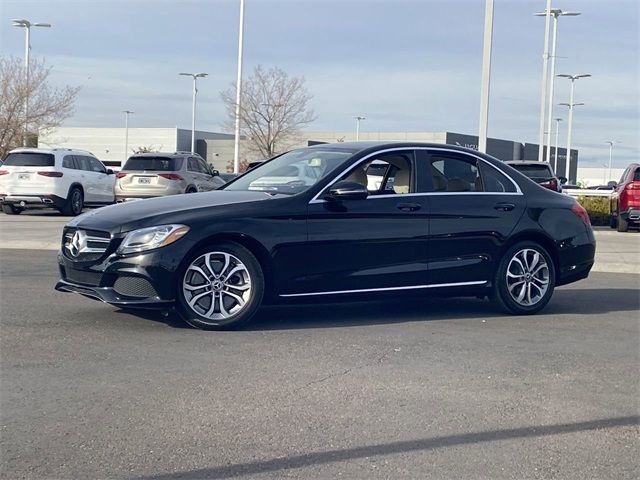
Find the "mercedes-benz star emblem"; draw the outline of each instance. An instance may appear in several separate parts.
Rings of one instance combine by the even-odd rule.
[[[77,230],[71,238],[66,247],[72,257],[77,257],[83,250],[86,246],[87,241],[86,238],[87,237],[85,231]]]

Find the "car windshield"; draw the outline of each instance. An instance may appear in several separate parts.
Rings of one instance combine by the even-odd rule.
[[[126,162],[122,169],[124,172],[125,170],[132,171],[176,171],[181,169],[182,163],[182,158],[158,157],[146,156],[142,157],[130,157]]]
[[[18,152],[14,153],[10,153],[4,161],[4,166],[16,166],[39,167],[50,167],[54,166],[55,160],[54,155],[46,153],[26,152]]]
[[[233,191],[262,191],[294,195],[305,191],[332,172],[354,153],[354,151],[342,150],[334,150],[302,149],[288,152],[272,160],[249,171],[223,189]]]
[[[540,165],[535,165],[527,164],[523,165],[513,164],[509,164],[514,168],[526,176],[532,178],[548,178],[554,176],[549,166],[544,164]]]

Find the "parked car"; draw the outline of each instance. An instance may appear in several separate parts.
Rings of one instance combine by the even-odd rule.
[[[582,187],[576,184],[572,184],[566,183],[564,184],[562,184],[562,191],[569,190],[578,190],[583,189]]]
[[[252,318],[260,304],[303,298],[355,298],[360,295],[407,292],[426,294],[489,296],[504,310],[513,314],[535,314],[549,302],[555,287],[587,277],[594,262],[595,241],[587,213],[573,198],[540,188],[512,167],[477,151],[446,145],[411,143],[357,142],[316,146],[290,151],[248,172],[230,184],[212,192],[120,204],[76,218],[63,229],[61,250],[58,256],[61,278],[55,289],[65,292],[74,292],[124,308],[176,309],[190,325],[206,329],[222,329],[236,326]],[[322,173],[310,184],[303,177],[294,183],[280,172],[293,166],[316,167],[322,163]],[[392,171],[377,189],[368,189],[367,167],[375,162],[385,162]],[[269,179],[270,191],[255,191],[252,186],[264,179],[283,178],[281,185]],[[86,248],[91,239],[102,243],[100,248]],[[291,174],[303,174],[305,168],[294,168]]]
[[[624,171],[621,178],[611,196],[611,227],[616,228],[620,232],[626,232],[631,224],[636,224],[640,223],[640,164],[631,164]]]
[[[566,181],[565,177],[557,177],[550,164],[546,162],[520,160],[506,161],[506,163],[537,183],[546,188],[558,192],[562,192],[562,180]]]
[[[225,184],[217,171],[211,169],[199,155],[188,152],[175,152],[173,153],[142,153],[131,156],[116,175],[115,194],[117,202],[155,197],[214,190]]]
[[[226,183],[230,182],[230,181],[234,180],[242,174],[236,173],[220,173],[219,175],[222,180]]]
[[[98,206],[114,203],[113,191],[115,178],[112,170],[108,169],[91,153],[83,150],[63,149],[18,148],[9,152],[0,171],[0,200],[3,212],[7,214],[19,214],[26,208],[54,208],[66,215],[79,215],[84,206]]]

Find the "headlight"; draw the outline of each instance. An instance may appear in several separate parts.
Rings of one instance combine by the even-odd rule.
[[[189,227],[185,225],[173,224],[175,225],[164,225],[145,228],[132,231],[127,234],[117,251],[120,254],[126,254],[140,252],[165,246],[170,244],[176,241],[182,237],[189,231]]]

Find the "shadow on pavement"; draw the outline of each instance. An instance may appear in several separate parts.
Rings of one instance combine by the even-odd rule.
[[[418,298],[411,296],[403,296],[395,298],[348,302],[298,303],[264,307],[260,309],[253,320],[241,329],[254,331],[267,330],[349,327],[366,325],[389,324],[419,321],[433,321],[459,319],[479,320],[500,317],[509,317],[488,301],[475,298]],[[640,308],[640,291],[636,289],[560,289],[556,291],[551,301],[537,316],[570,314],[571,315],[599,315],[617,312],[637,312]],[[120,310],[138,317],[163,323],[175,328],[191,328],[174,312],[170,312],[165,316],[153,311]]]
[[[603,429],[638,425],[640,416],[624,416],[583,422],[487,431],[395,442],[390,443],[324,451],[231,465],[143,477],[141,479],[169,480],[180,479],[217,479],[279,471],[382,455],[396,454],[417,451],[424,451],[455,446],[513,439],[530,438],[573,433]]]

